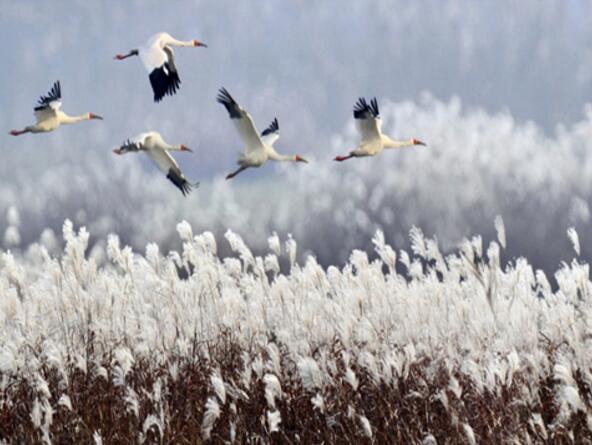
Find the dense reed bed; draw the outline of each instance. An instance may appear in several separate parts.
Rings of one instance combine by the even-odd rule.
[[[442,255],[434,239],[426,239],[418,228],[411,231],[412,252],[393,251],[379,231],[374,237],[375,255],[354,251],[344,268],[322,268],[311,255],[298,265],[296,241],[269,237],[269,254],[255,257],[236,233],[228,232],[225,238],[236,255],[220,259],[215,238],[209,232],[194,236],[188,223],[178,224],[183,250],[163,255],[155,244],[148,245],[143,255],[121,246],[116,236],[109,237],[106,258],[86,252],[89,235],[84,228],[76,232],[69,221],[63,225],[65,248],[61,255],[51,256],[38,244],[22,255],[3,253],[0,262],[0,437],[5,443],[352,443],[589,443],[592,432],[591,316],[589,266],[575,260],[556,271],[557,289],[552,289],[544,272],[536,271],[522,258],[500,265],[506,235],[502,220],[495,220],[499,239],[484,247],[480,236],[464,242],[454,254]],[[577,253],[580,249],[576,231],[568,231]]]

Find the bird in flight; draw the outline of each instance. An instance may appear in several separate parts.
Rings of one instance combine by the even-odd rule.
[[[50,91],[45,96],[41,96],[36,107],[34,109],[34,114],[36,118],[36,124],[28,126],[21,130],[13,130],[9,133],[14,136],[18,136],[27,133],[36,133],[49,132],[53,131],[63,124],[71,124],[87,120],[96,119],[103,120],[101,116],[89,112],[78,116],[70,116],[60,110],[61,104],[61,89],[60,82],[56,81]]]
[[[338,156],[333,160],[341,162],[354,157],[361,157],[374,156],[380,153],[385,149],[409,147],[410,146],[426,146],[424,142],[414,139],[399,141],[391,139],[389,136],[383,134],[381,130],[382,123],[376,98],[372,99],[369,105],[365,98],[359,98],[358,102],[355,104],[353,112],[357,127],[361,135],[361,141],[359,145],[346,156]]]
[[[180,189],[184,196],[190,193],[192,186],[197,187],[200,183],[190,183],[182,173],[177,163],[169,153],[171,151],[177,151],[192,152],[192,150],[183,144],[175,145],[171,145],[165,142],[160,134],[155,131],[138,134],[140,135],[126,141],[119,147],[113,150],[114,153],[120,155],[132,152],[145,152],[156,165],[176,187]]]
[[[250,114],[235,101],[225,88],[221,88],[217,97],[217,101],[225,107],[241,138],[244,145],[244,151],[239,155],[238,160],[239,168],[235,171],[227,175],[225,179],[230,179],[242,172],[250,167],[259,167],[268,160],[294,162],[302,162],[307,163],[308,161],[298,155],[284,155],[280,154],[274,149],[273,145],[279,138],[279,124],[276,117],[267,128],[260,135],[257,130],[254,122]]]
[[[149,74],[149,78],[154,94],[154,101],[157,102],[161,101],[165,95],[174,95],[180,87],[181,82],[174,59],[174,53],[172,47],[207,47],[207,45],[197,40],[181,41],[174,38],[167,33],[162,32],[154,35],[142,46],[138,49],[134,49],[125,54],[119,54],[115,56],[115,60],[123,60],[132,56],[139,56],[143,63]]]

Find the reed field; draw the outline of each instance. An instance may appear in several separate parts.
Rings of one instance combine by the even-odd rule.
[[[256,257],[233,231],[217,241],[210,232],[194,235],[188,222],[177,226],[183,250],[164,254],[152,243],[142,253],[132,251],[112,235],[107,242],[107,258],[101,262],[86,251],[90,233],[66,221],[63,227],[64,248],[60,255],[49,255],[41,244],[18,256],[3,252],[0,261],[0,439],[5,443],[447,443],[589,443],[592,432],[592,311],[588,265],[577,259],[580,248],[577,233],[568,231],[574,248],[574,261],[562,264],[553,277],[532,268],[524,257],[503,264],[499,263],[506,241],[503,220],[496,218],[497,239],[485,244],[480,237],[464,240],[456,251],[446,255],[416,227],[410,232],[411,251],[394,251],[378,231],[372,240],[376,250],[370,255],[354,249],[345,267],[321,267],[312,255],[297,263],[297,242],[271,235],[267,253]],[[222,259],[217,255],[218,244],[227,243],[234,254]]]

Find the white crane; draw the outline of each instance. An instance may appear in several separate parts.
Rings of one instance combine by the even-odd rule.
[[[234,123],[245,146],[244,152],[240,154],[238,159],[239,169],[227,175],[225,179],[230,179],[250,167],[259,167],[268,160],[278,161],[301,162],[308,163],[305,159],[298,155],[281,155],[273,148],[273,144],[279,139],[279,126],[277,118],[259,135],[252,118],[249,113],[245,110],[233,99],[225,88],[221,88],[217,97],[217,101],[225,106],[233,123]]]
[[[179,188],[184,195],[188,194],[193,186],[197,187],[199,183],[190,183],[183,175],[177,163],[168,152],[171,151],[183,151],[192,152],[192,150],[183,144],[175,145],[171,145],[165,142],[160,134],[154,130],[150,132],[142,133],[135,137],[124,142],[120,147],[113,150],[114,153],[120,155],[131,152],[145,152],[150,158],[175,186]]]
[[[27,133],[37,133],[53,131],[63,124],[71,124],[87,120],[96,119],[102,120],[102,117],[89,112],[78,116],[69,116],[60,110],[61,104],[61,91],[60,82],[56,81],[49,93],[45,96],[41,96],[38,101],[38,105],[34,109],[34,114],[36,118],[36,124],[28,126],[21,130],[13,130],[9,133],[14,136],[18,136]]]
[[[381,129],[382,123],[376,98],[372,99],[369,105],[364,98],[360,98],[355,105],[353,112],[359,132],[361,133],[361,141],[359,145],[346,156],[338,156],[333,160],[338,161],[343,161],[355,157],[359,157],[374,156],[380,153],[385,149],[396,148],[400,148],[419,145],[426,146],[424,142],[414,139],[399,141],[394,140],[382,133]]]
[[[175,63],[172,47],[207,47],[207,45],[197,40],[181,41],[174,38],[167,33],[162,32],[154,35],[140,48],[131,50],[128,54],[117,54],[114,59],[123,60],[131,56],[140,56],[143,63],[149,74],[149,78],[154,94],[154,101],[157,102],[161,101],[165,95],[171,95],[175,94],[181,83]]]

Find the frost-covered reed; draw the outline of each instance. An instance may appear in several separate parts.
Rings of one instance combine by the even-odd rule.
[[[117,237],[109,237],[104,262],[88,251],[89,233],[66,222],[63,227],[64,249],[60,255],[50,255],[42,245],[34,245],[21,255],[2,252],[0,259],[0,425],[0,441],[59,443],[69,439],[79,443],[146,442],[176,442],[186,438],[215,441],[282,440],[316,442],[346,440],[360,442],[440,443],[450,438],[471,443],[581,442],[592,433],[591,284],[588,265],[575,260],[563,264],[555,275],[557,287],[554,291],[545,274],[520,257],[503,266],[499,257],[505,243],[505,228],[501,217],[494,222],[500,240],[485,244],[481,236],[465,240],[457,252],[444,256],[435,239],[426,238],[417,227],[411,231],[411,253],[386,246],[382,232],[375,233],[373,256],[354,249],[345,267],[321,267],[312,255],[298,263],[296,240],[272,235],[267,254],[254,255],[238,234],[228,231],[224,237],[236,255],[220,259],[217,246],[225,242],[206,232],[196,236],[187,222],[177,225],[183,250],[163,254],[155,243],[147,246],[144,255],[122,246]],[[578,251],[577,233],[571,229],[569,236]]]

